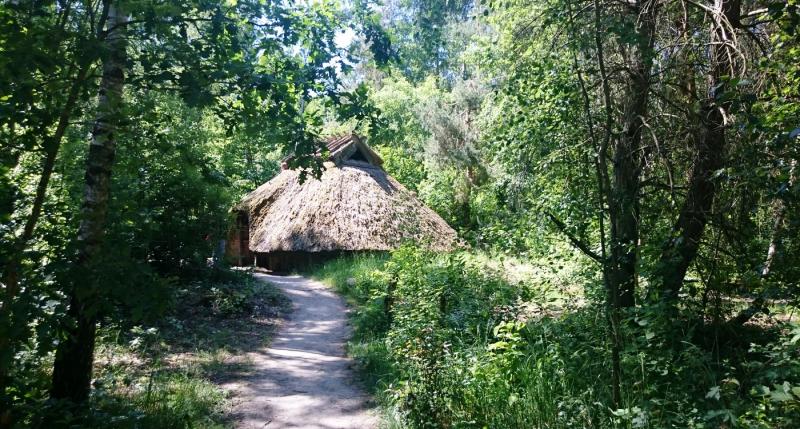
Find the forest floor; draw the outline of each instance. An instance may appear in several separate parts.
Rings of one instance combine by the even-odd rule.
[[[370,398],[357,384],[353,361],[346,356],[345,345],[352,331],[347,319],[347,309],[342,299],[328,287],[319,282],[299,276],[277,276],[255,273],[255,278],[275,285],[291,300],[293,309],[275,335],[268,347],[245,353],[250,369],[246,377],[228,380],[223,386],[233,392],[234,403],[232,413],[238,428],[297,428],[320,429],[377,427],[379,419]]]

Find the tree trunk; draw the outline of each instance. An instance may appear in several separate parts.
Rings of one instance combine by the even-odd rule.
[[[716,0],[711,40],[710,53],[711,70],[708,79],[708,95],[701,109],[699,121],[701,131],[695,140],[693,166],[690,174],[686,197],[680,211],[679,217],[673,228],[672,238],[665,245],[655,272],[655,277],[663,298],[674,302],[681,289],[686,273],[697,255],[699,247],[713,204],[717,189],[714,179],[714,174],[724,166],[724,153],[726,149],[725,118],[730,102],[717,102],[728,88],[723,76],[732,74],[734,53],[730,46],[733,42],[728,35],[732,30],[731,23],[738,22],[739,10],[739,2],[735,0]]]
[[[773,230],[764,264],[761,273],[762,278],[767,277],[770,273],[777,254],[778,250],[781,245],[785,229],[785,220],[788,208],[786,202],[779,198],[775,203],[775,220]],[[796,174],[797,160],[791,160],[790,164],[788,188],[791,188],[796,180]]]
[[[109,7],[107,26],[108,34],[105,43],[107,50],[103,62],[103,72],[98,97],[97,113],[87,158],[83,204],[81,210],[81,221],[77,235],[78,249],[76,268],[80,274],[91,273],[94,260],[100,249],[105,233],[106,218],[110,192],[110,181],[116,146],[116,128],[120,121],[126,57],[126,17],[113,2]],[[75,325],[66,329],[66,339],[58,345],[54,366],[51,393],[53,398],[70,400],[77,403],[85,401],[89,396],[99,295],[92,280],[92,275],[76,280],[70,292],[70,304],[68,315],[75,320]]]
[[[781,199],[775,200],[774,214],[775,220],[773,224],[773,228],[764,263],[761,269],[761,277],[762,281],[768,278],[771,272],[781,247],[786,228],[786,219],[788,208],[786,202]],[[749,306],[740,312],[728,322],[734,326],[740,326],[746,323],[759,313],[767,311],[767,305],[766,294],[762,294],[761,296],[757,296]],[[796,180],[796,174],[797,160],[791,160],[789,173],[788,188],[792,187]]]
[[[687,195],[673,230],[673,238],[665,245],[656,273],[665,294],[670,297],[676,297],[682,286],[683,280],[690,265],[696,257],[701,239],[711,211],[716,191],[716,186],[713,180],[713,174],[723,166],[723,154],[725,143],[723,116],[718,107],[712,103],[706,103],[702,110],[702,124],[704,131],[696,141],[694,165],[691,171]]]
[[[647,116],[651,74],[653,61],[653,48],[656,19],[656,1],[642,1],[636,5],[636,34],[639,41],[634,47],[632,54],[633,60],[628,66],[630,82],[626,89],[623,103],[624,113],[622,132],[613,142],[613,171],[609,198],[610,236],[610,280],[620,307],[631,307],[635,305],[635,294],[637,282],[637,250],[639,235],[639,194],[642,164],[642,131],[645,125],[644,120]]]

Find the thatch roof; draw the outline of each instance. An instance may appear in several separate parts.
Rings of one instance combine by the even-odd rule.
[[[358,136],[354,134],[348,134],[331,138],[322,143],[328,151],[328,155],[325,160],[338,164],[344,160],[355,158],[359,160],[364,161],[376,166],[381,166],[383,162],[382,158],[375,152]],[[294,156],[290,156],[282,160],[285,162],[291,160]],[[317,156],[321,155],[318,151]]]
[[[408,240],[413,240],[436,250],[447,250],[453,248],[457,240],[456,232],[438,215],[419,201],[416,196],[382,170],[380,157],[355,136],[343,145],[340,139],[329,141],[330,160],[319,180],[309,176],[301,184],[298,171],[288,169],[244,197],[236,209],[250,212],[250,230],[249,247],[253,252],[298,251],[314,252],[342,250],[391,250]]]

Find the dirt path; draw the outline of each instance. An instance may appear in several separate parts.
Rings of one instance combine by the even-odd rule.
[[[344,346],[351,332],[347,320],[345,305],[335,293],[321,283],[298,276],[278,276],[254,274],[261,280],[270,282],[280,288],[292,301],[293,311],[279,329],[269,347],[247,355],[254,371],[250,376],[225,385],[234,392],[235,407],[233,413],[237,428],[256,429],[294,428],[325,429],[342,428],[365,429],[377,427],[378,420],[370,406],[368,395],[355,384],[351,360],[345,356]]]

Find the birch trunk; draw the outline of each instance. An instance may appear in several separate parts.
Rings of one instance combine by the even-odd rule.
[[[107,25],[106,51],[103,60],[103,70],[98,97],[97,114],[91,138],[86,167],[84,194],[81,212],[81,222],[77,233],[78,251],[76,262],[78,273],[91,273],[93,260],[99,252],[105,233],[107,212],[110,193],[110,181],[116,146],[116,129],[120,121],[126,58],[126,17],[120,10],[118,3],[112,2],[109,6]],[[51,394],[52,398],[67,399],[77,403],[85,401],[89,396],[95,340],[95,327],[97,320],[97,306],[99,295],[89,275],[76,280],[70,294],[70,303],[68,314],[76,323],[66,329],[66,338],[58,347],[54,364]]]

